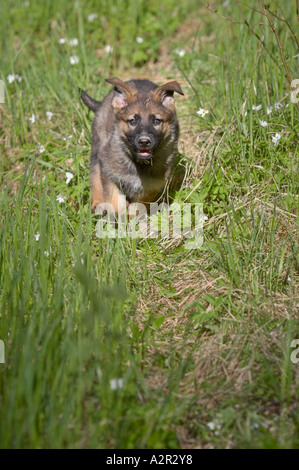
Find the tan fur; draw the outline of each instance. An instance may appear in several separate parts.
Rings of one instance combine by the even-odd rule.
[[[92,211],[94,211],[97,206],[104,201],[102,184],[101,182],[100,171],[100,167],[98,166],[94,168],[94,169],[90,176],[91,196],[92,203],[91,206]]]

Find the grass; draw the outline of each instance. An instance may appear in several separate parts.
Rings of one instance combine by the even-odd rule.
[[[289,90],[274,34],[260,23],[266,19],[253,10],[244,8],[247,20],[263,38],[271,56],[243,23],[237,2],[219,6],[218,16],[192,0],[181,3],[134,0],[111,2],[78,1],[73,4],[64,0],[42,3],[20,1],[1,6],[1,46],[6,52],[1,58],[1,78],[6,83],[5,103],[0,105],[1,192],[0,233],[1,258],[0,337],[5,347],[5,364],[0,364],[0,448],[299,448],[298,364],[291,362],[292,340],[299,337],[298,304],[298,110],[287,94]],[[205,216],[204,243],[199,249],[186,250],[182,239],[97,239],[96,232],[97,217],[90,213],[88,167],[91,139],[91,116],[78,100],[78,85],[100,100],[109,90],[103,81],[107,76],[147,77],[155,81],[178,79],[186,95],[176,103],[181,126],[180,154],[185,177],[182,187],[174,197],[175,202],[203,203]],[[274,20],[292,77],[297,78],[296,48],[285,24]],[[296,21],[294,1],[283,8],[294,30]],[[60,39],[78,38],[78,45],[60,44]],[[18,74],[23,80],[9,83],[8,74]],[[210,111],[204,118],[196,114],[199,106]],[[71,66],[70,57],[76,55],[80,62]],[[75,176],[66,184],[66,171]],[[88,15],[97,12],[97,18],[89,22]],[[184,49],[185,53],[178,56],[176,49]],[[228,16],[237,22],[227,21],[221,16]],[[49,121],[46,111],[54,113]]]

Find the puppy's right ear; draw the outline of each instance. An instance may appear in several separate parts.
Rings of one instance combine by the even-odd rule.
[[[137,91],[129,86],[118,78],[116,77],[109,79],[105,80],[115,86],[114,87],[114,97],[112,101],[112,105],[116,113],[120,110],[136,100],[137,95]]]

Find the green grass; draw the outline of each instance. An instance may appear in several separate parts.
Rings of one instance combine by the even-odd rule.
[[[6,82],[5,103],[0,105],[0,229],[0,338],[5,344],[5,363],[0,365],[0,448],[299,448],[299,420],[298,415],[299,365],[291,362],[291,341],[299,337],[298,302],[298,109],[286,94],[289,90],[275,37],[269,29],[261,27],[261,14],[243,7],[247,20],[264,39],[273,60],[244,24],[229,22],[192,0],[183,2],[130,0],[113,2],[78,1],[74,3],[59,1],[6,3],[1,4],[1,56],[0,78]],[[90,214],[88,168],[91,140],[91,116],[79,101],[78,85],[100,100],[110,90],[103,82],[108,76],[131,77],[146,76],[161,84],[160,78],[180,80],[186,98],[179,98],[177,106],[181,127],[181,163],[187,174],[181,189],[173,196],[176,202],[202,203],[207,219],[204,225],[204,243],[200,249],[186,250],[182,239],[99,239],[96,235],[97,216]],[[297,50],[285,24],[274,20],[292,78],[298,78]],[[218,13],[242,23],[241,13],[234,1],[218,7]],[[296,21],[294,2],[285,2],[284,11],[294,30]],[[78,38],[77,46],[59,43],[60,38]],[[23,80],[8,83],[8,74],[18,74]],[[199,106],[210,111],[204,118],[196,114]],[[76,55],[80,62],[71,66],[71,55]],[[87,21],[91,12],[99,16],[93,21]],[[182,57],[174,52],[177,48],[186,50]],[[66,184],[66,171],[75,176]],[[281,136],[276,146],[272,139],[277,133]],[[105,51],[106,45],[113,46],[113,52]],[[54,113],[49,121],[46,111]]]

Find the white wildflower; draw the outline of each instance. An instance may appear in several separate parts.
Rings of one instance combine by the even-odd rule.
[[[65,44],[67,40],[65,39],[67,38],[61,38],[58,40],[59,44]]]
[[[113,46],[112,46],[108,44],[105,46],[105,52],[108,53],[112,53],[113,51]]]
[[[256,106],[254,105],[252,106],[252,110],[258,111],[261,110],[262,106],[261,104]]]
[[[89,22],[93,22],[98,16],[98,14],[96,13],[92,13],[90,14],[89,14],[87,19],[88,19]]]
[[[177,55],[181,57],[183,57],[184,56],[186,52],[185,50],[180,48],[176,48],[173,52]]]
[[[220,434],[221,424],[218,422],[214,422],[212,421],[207,423],[207,427],[212,431],[213,431],[215,435],[219,435]]]
[[[200,109],[197,111],[197,114],[201,116],[202,117],[203,117],[210,112],[208,111],[210,110],[206,110],[202,108],[198,108]]]
[[[65,198],[60,194],[56,197],[56,200],[60,203],[61,203],[65,202]]]
[[[35,122],[36,117],[33,113],[30,118],[29,116],[29,120],[33,125]]]
[[[8,84],[9,83],[13,83],[11,82],[15,81],[15,75],[11,74],[10,73],[7,77]]]
[[[49,257],[49,251],[47,250],[45,251],[44,252],[45,256]]]
[[[275,105],[275,110],[277,110],[281,108],[283,108],[283,106],[280,102],[276,102]]]
[[[51,111],[47,111],[46,114],[48,120],[51,120],[53,116],[53,113]]]
[[[136,39],[136,42],[140,44],[144,42],[144,39],[142,37],[138,36],[134,39]]]
[[[77,46],[78,44],[78,40],[77,38],[73,38],[68,41],[68,42],[70,46]]]
[[[268,125],[269,124],[265,121],[259,120],[260,125],[263,127],[267,127]]]
[[[121,389],[123,386],[123,379],[111,379],[110,382],[110,389],[112,390]]]
[[[273,108],[272,106],[267,106],[267,113],[268,115],[272,112]]]
[[[40,233],[38,231],[35,235],[35,240],[38,241],[40,237]]]
[[[274,137],[273,135],[271,139],[275,146],[277,146],[279,142],[279,141],[281,138],[281,134],[277,133],[276,133]]]
[[[65,141],[70,140],[72,137],[72,135],[70,135],[68,136],[63,138],[62,140]]]
[[[209,422],[208,424],[207,422],[207,427],[211,430],[213,431],[216,427],[215,423],[213,422]]]
[[[66,172],[66,184],[68,184],[74,176],[71,172]]]
[[[79,62],[79,57],[75,55],[71,55],[73,56],[70,56],[70,64],[73,65],[78,64]]]
[[[15,81],[16,79],[18,82],[22,81],[22,77],[17,74],[9,74],[7,77],[8,84],[9,83],[11,83]]]
[[[43,153],[46,149],[45,148],[42,144],[39,144],[39,145],[38,149],[39,153]]]

